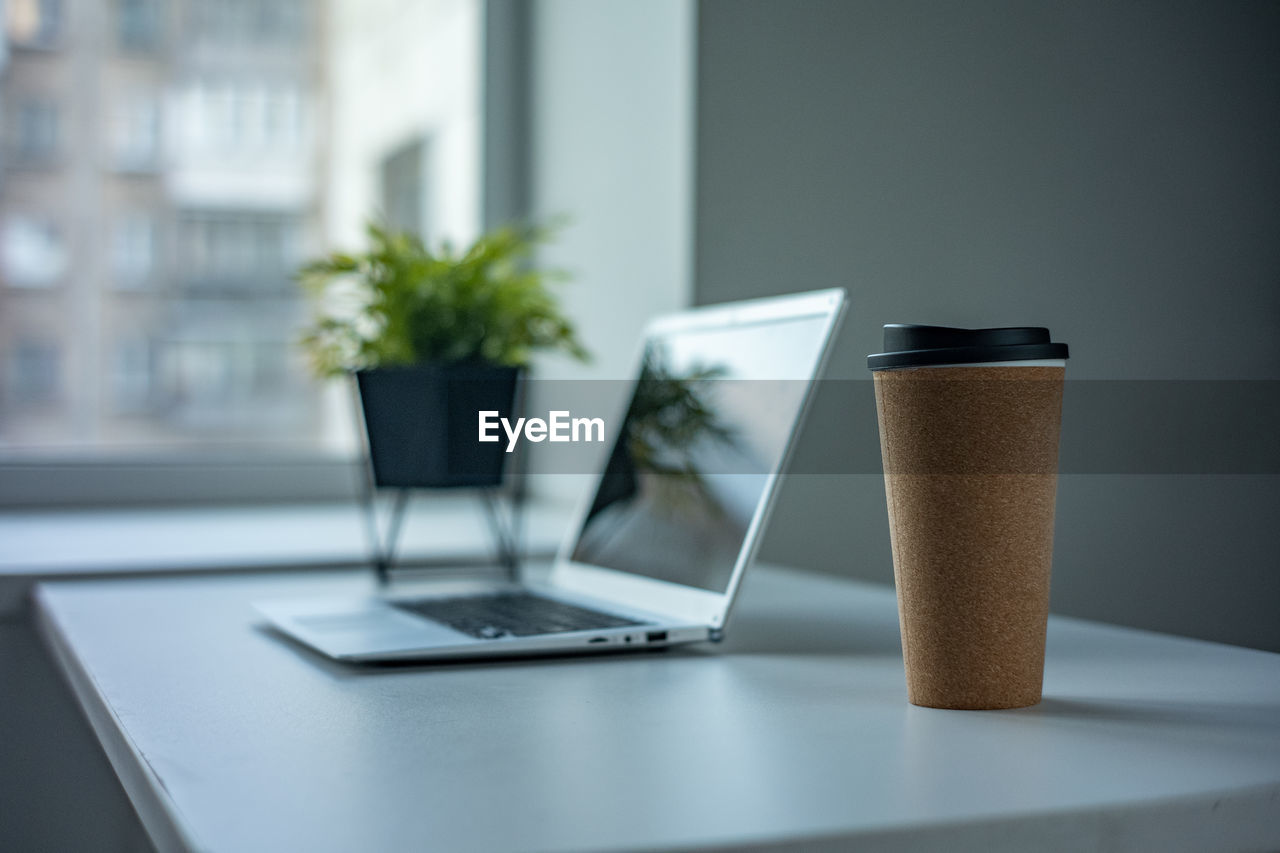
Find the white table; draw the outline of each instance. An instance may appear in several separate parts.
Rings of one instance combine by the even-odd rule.
[[[601,850],[716,847],[900,850],[1280,849],[1280,655],[1056,618],[1051,621],[1044,703],[1035,708],[1000,713],[915,709],[906,702],[892,590],[760,567],[753,570],[723,646],[606,657],[364,669],[330,663],[265,628],[248,603],[262,597],[367,589],[366,573],[352,571],[49,583],[36,590],[36,618],[152,837],[161,849],[250,850]]]

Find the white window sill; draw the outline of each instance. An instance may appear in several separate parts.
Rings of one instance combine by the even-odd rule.
[[[319,504],[0,512],[0,616],[13,616],[24,607],[27,591],[39,580],[77,576],[127,575],[333,567],[367,565],[369,553],[360,505],[346,502]],[[493,553],[481,503],[472,496],[428,496],[411,502],[403,527],[396,560],[407,565],[481,559]],[[527,554],[542,558],[554,552],[566,527],[571,508],[558,502],[533,500],[527,506],[524,526]],[[384,529],[388,510],[384,504],[378,513]]]

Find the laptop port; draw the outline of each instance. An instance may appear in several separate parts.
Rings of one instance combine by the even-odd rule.
[[[653,631],[646,634],[647,641],[651,643],[658,642],[663,642],[667,640],[668,636],[668,632],[664,631]]]
[[[601,636],[599,637],[590,638],[589,643],[593,644],[600,643],[607,643],[609,638]]]

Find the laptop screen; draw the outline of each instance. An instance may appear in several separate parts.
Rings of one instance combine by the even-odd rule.
[[[750,525],[764,498],[770,475],[777,471],[801,411],[809,383],[821,358],[828,315],[813,315],[735,325],[667,332],[648,338],[641,374],[630,400],[626,416],[572,552],[571,560],[716,592],[727,590]]]

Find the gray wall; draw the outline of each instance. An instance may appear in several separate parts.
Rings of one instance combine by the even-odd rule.
[[[878,349],[880,324],[1047,325],[1072,347],[1070,377],[1094,379],[1280,379],[1280,3],[1105,3],[702,0],[698,19],[695,299],[702,303],[842,284],[851,290],[851,309],[831,375],[865,378],[865,355]],[[1280,650],[1279,485],[1275,476],[1076,475],[1060,481],[1053,606],[1057,612]],[[793,477],[785,487],[762,557],[888,583],[892,578],[882,483],[876,475]],[[838,453],[851,436],[875,436],[874,409],[821,398],[801,444],[810,459]]]

